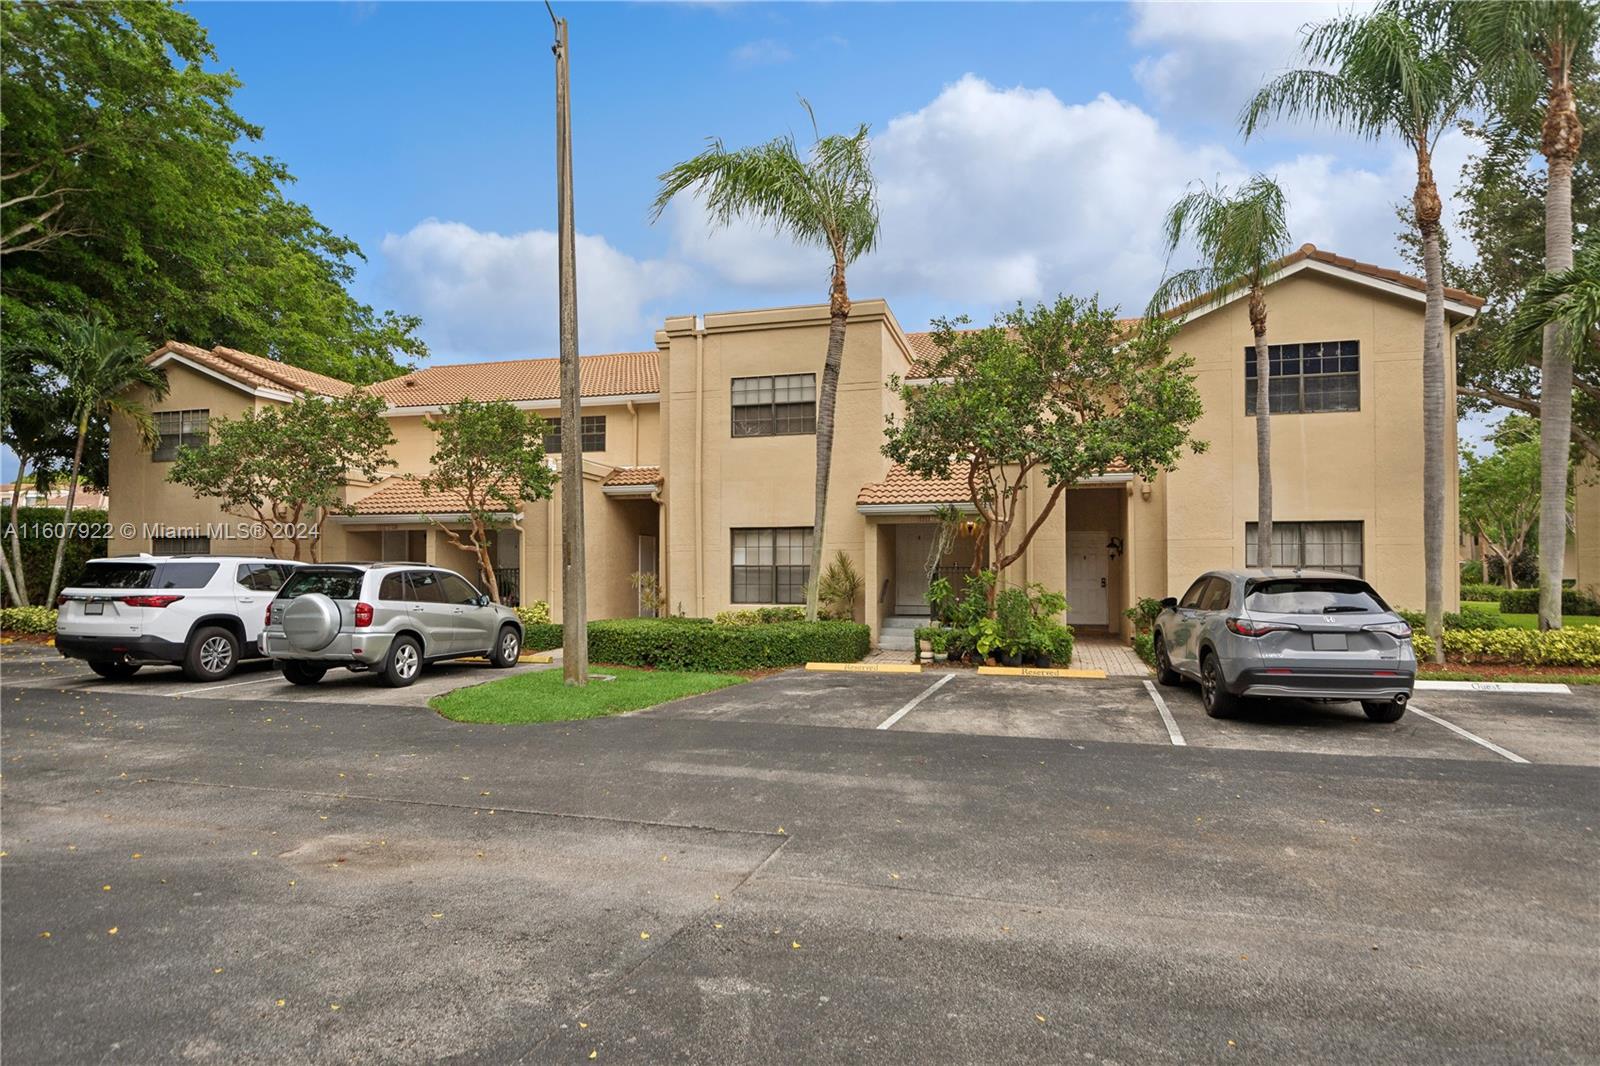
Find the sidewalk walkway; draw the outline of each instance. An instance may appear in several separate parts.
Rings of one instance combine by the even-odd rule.
[[[1150,676],[1149,670],[1128,645],[1119,638],[1100,636],[1078,636],[1075,642],[1072,660],[1073,668],[1103,669],[1109,677],[1124,676],[1141,678]]]

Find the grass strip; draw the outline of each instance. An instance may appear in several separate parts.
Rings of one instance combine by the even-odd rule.
[[[524,673],[479,685],[455,690],[430,700],[430,706],[448,719],[465,722],[515,724],[578,720],[628,712],[742,683],[747,679],[729,674],[645,670],[591,666],[589,685],[580,688],[565,686],[560,668]]]

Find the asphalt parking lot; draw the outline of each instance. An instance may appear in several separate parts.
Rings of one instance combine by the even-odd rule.
[[[1277,700],[1248,705],[1239,715],[1222,720],[1207,718],[1194,685],[1171,688],[1129,679],[1095,680],[984,676],[975,673],[863,674],[794,671],[764,681],[670,704],[645,713],[671,717],[972,735],[1020,737],[1077,742],[1109,742],[1329,755],[1517,761],[1600,767],[1600,691],[1579,686],[1567,695],[1464,691],[1419,690],[1405,718],[1393,724],[1372,723],[1357,704]]]
[[[1422,716],[1375,726],[1353,706],[1286,705],[1230,722],[1206,720],[1192,692],[1161,689],[1186,746],[1177,747],[1143,684],[952,677],[827,675],[791,672],[637,715],[528,728],[454,724],[363,679],[325,699],[278,699],[268,683],[179,699],[159,680],[124,686],[87,684],[60,664],[0,662],[0,952],[0,1042],[8,1062],[858,1062],[1484,1062],[1600,1060],[1600,777],[1593,750],[1600,710],[1589,691],[1557,698],[1432,693],[1416,705],[1529,760],[1516,764]]]

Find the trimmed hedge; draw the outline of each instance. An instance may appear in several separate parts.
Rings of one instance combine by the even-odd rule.
[[[1445,630],[1490,630],[1510,628],[1510,624],[1494,612],[1469,610],[1464,612],[1444,612],[1442,621]],[[1412,628],[1414,632],[1421,633],[1426,632],[1425,612],[1401,609],[1394,612],[1402,617]]]
[[[57,540],[54,535],[40,536],[35,534],[52,530],[61,524],[64,509],[56,507],[20,507],[18,513],[24,579],[29,596],[37,601],[47,594]],[[69,540],[64,557],[61,578],[63,586],[72,584],[89,560],[106,555],[108,542],[105,536],[91,536],[107,532],[107,511],[98,508],[76,507],[73,514],[73,537]],[[5,497],[3,532],[9,546],[9,497]]]
[[[561,625],[553,623],[529,623],[524,620],[523,649],[529,651],[543,651],[563,647],[563,630]]]
[[[1539,589],[1518,589],[1514,590],[1502,590],[1499,599],[1501,612],[1507,614],[1528,614],[1537,613],[1539,609]],[[1600,615],[1600,600],[1586,592],[1574,589],[1564,589],[1562,595],[1562,614],[1567,615]]]
[[[0,629],[31,634],[53,635],[55,631],[57,616],[57,609],[35,606],[0,608]]]
[[[797,622],[805,620],[806,608],[795,606],[793,607],[763,607],[719,612],[714,618],[713,623],[720,626],[743,626],[784,622]]]
[[[591,662],[681,670],[706,671],[742,670],[794,666],[810,661],[852,662],[862,660],[870,649],[870,630],[866,625],[843,621],[795,622],[715,627],[703,619],[667,618],[663,619],[631,618],[594,621],[589,624],[589,655]]]
[[[530,626],[551,623],[552,617],[549,605],[546,601],[537,600],[527,605],[515,608],[516,613],[524,626]]]
[[[1557,630],[1543,631],[1510,628],[1487,630],[1445,630],[1444,647],[1448,660],[1466,663],[1499,663],[1529,665],[1600,667],[1600,626],[1574,626]],[[1432,640],[1421,632],[1413,635],[1413,644],[1417,658],[1425,663],[1433,654]]]
[[[1503,593],[1507,591],[1503,586],[1493,584],[1475,583],[1462,583],[1460,591],[1460,597],[1461,601],[1498,603]]]

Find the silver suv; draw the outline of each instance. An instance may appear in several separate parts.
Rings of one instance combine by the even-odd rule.
[[[1220,718],[1234,710],[1240,697],[1284,697],[1331,700],[1359,700],[1368,718],[1386,723],[1399,720],[1413,691],[1417,667],[1409,625],[1363,580],[1340,572],[1255,569],[1211,571],[1197,579],[1182,598],[1163,599],[1153,637],[1159,682],[1176,686],[1185,676],[1199,681],[1206,714]]]
[[[414,682],[424,663],[471,656],[486,656],[495,667],[508,668],[518,663],[523,629],[513,609],[495,604],[458,573],[422,564],[389,562],[311,565],[301,568],[287,581],[267,609],[260,650],[279,663],[288,681],[306,686],[319,682],[331,666],[373,671],[388,685],[401,688]]]

